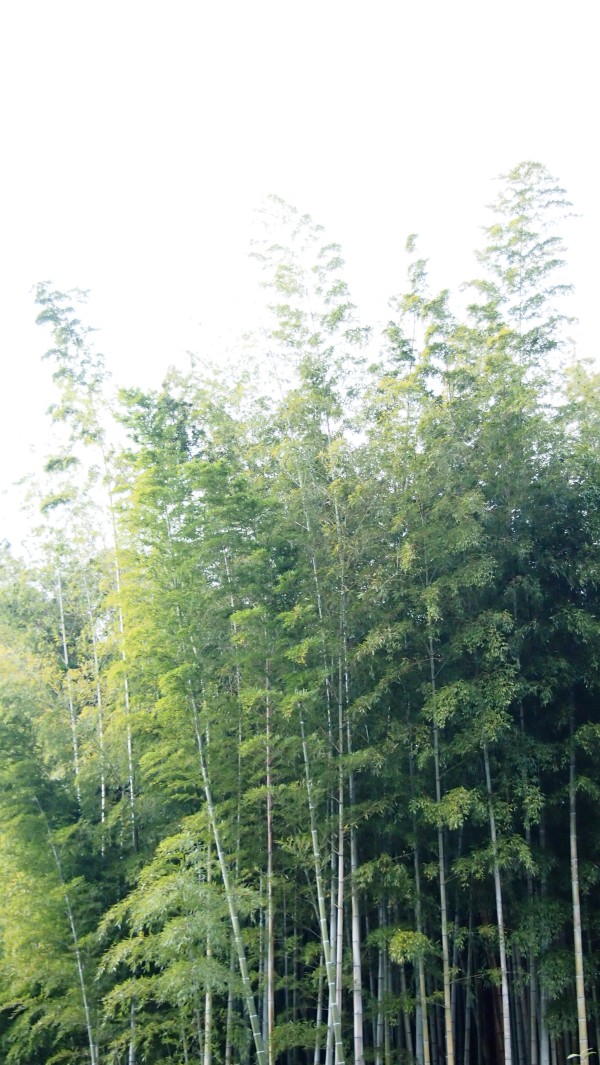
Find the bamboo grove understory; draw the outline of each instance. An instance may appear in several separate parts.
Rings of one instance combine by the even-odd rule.
[[[4,546],[0,586],[0,1059],[10,1065],[176,1063],[180,1065],[564,1065],[599,1053],[600,839],[595,820],[600,794],[600,376],[569,352],[561,225],[571,205],[541,164],[522,163],[504,177],[462,314],[446,292],[433,295],[411,237],[406,292],[392,299],[389,324],[380,335],[364,327],[350,299],[339,250],[308,217],[273,199],[255,249],[271,319],[242,368],[170,370],[160,391],[123,390],[115,397],[92,331],[82,320],[83,295],[37,286],[38,320],[51,338],[56,449],[36,478],[27,562]]]

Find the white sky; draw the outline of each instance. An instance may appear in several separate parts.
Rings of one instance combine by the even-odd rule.
[[[158,385],[167,366],[222,332],[225,337],[252,324],[253,306],[263,301],[247,256],[253,210],[271,190],[312,214],[343,247],[354,297],[369,320],[385,319],[388,298],[404,286],[406,234],[419,232],[421,253],[430,256],[434,285],[453,287],[477,273],[470,252],[479,243],[495,176],[524,159],[540,160],[563,182],[582,217],[569,234],[571,277],[578,288],[572,311],[580,317],[579,351],[597,357],[593,327],[596,258],[599,245],[597,33],[589,0],[494,0],[343,0],[162,0],[6,0],[0,7],[0,283],[3,371],[0,398],[1,483],[3,487],[42,463],[29,452],[34,443],[43,451],[44,411],[52,399],[47,367],[39,362],[49,337],[32,325],[35,313],[30,290],[37,280],[52,279],[58,288],[91,288],[88,323],[102,327],[100,344],[120,384]],[[0,534],[15,538],[14,495],[0,496]]]

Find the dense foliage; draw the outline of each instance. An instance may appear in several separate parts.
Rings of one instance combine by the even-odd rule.
[[[309,219],[276,200],[256,252],[271,299],[272,328],[258,342],[269,373],[170,373],[161,392],[124,391],[112,406],[104,363],[79,315],[80,296],[38,286],[39,321],[50,329],[57,398],[51,412],[63,443],[45,467],[33,563],[3,554],[0,584],[0,847],[3,875],[0,939],[0,1055],[10,1065],[58,1062],[343,1065],[344,1061],[428,1065],[560,1065],[600,1047],[597,971],[600,956],[599,845],[593,818],[599,795],[600,379],[578,362],[563,370],[562,245],[555,228],[570,205],[542,166],[525,162],[505,177],[465,315],[453,314],[448,293],[430,294],[425,261],[412,258],[407,292],[392,302],[393,316],[381,338],[361,326],[344,281],[341,254]]]

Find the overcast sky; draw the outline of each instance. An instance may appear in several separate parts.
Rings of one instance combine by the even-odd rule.
[[[479,241],[495,176],[524,159],[539,159],[562,181],[582,218],[568,232],[580,352],[597,357],[593,327],[600,220],[598,197],[598,42],[588,1],[394,0],[301,0],[172,0],[158,4],[148,0],[11,0],[0,8],[0,265],[3,373],[0,400],[2,487],[40,464],[29,448],[44,449],[43,411],[51,401],[47,368],[39,362],[48,337],[35,327],[31,288],[38,280],[91,289],[88,322],[101,327],[101,345],[120,384],[158,385],[168,365],[209,344],[214,357],[232,334],[247,327],[262,297],[247,257],[253,210],[273,191],[323,223],[332,239],[342,242],[354,297],[370,319],[385,319],[387,299],[403,287],[405,237],[416,230],[436,284],[456,286],[476,271],[470,254]],[[13,495],[0,496],[0,520],[11,539]]]

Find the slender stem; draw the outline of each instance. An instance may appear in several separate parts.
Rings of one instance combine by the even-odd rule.
[[[250,978],[238,914],[226,859],[217,822],[208,773],[203,739],[200,727],[198,711],[194,699],[190,697],[193,715],[194,728],[199,757],[203,785],[211,827],[217,851],[218,860],[229,912],[244,994],[244,998],[249,1018],[259,1065],[267,1065],[267,1055],[262,1035]]]
[[[486,783],[488,799],[488,809],[493,861],[493,870],[498,930],[501,976],[502,1020],[504,1047],[504,1059],[505,1065],[512,1065],[512,1049],[510,1007],[506,945],[501,882],[497,840],[497,833],[494,809],[488,746],[484,741],[483,748]]]
[[[53,839],[48,820],[39,800],[36,795],[34,801],[46,825],[49,844],[53,857],[62,889],[64,902],[72,940],[76,961],[80,990],[84,1012],[89,1049],[90,1065],[97,1065],[98,1061],[96,1041],[94,1035],[91,1017],[91,1012],[85,979],[82,955],[73,912],[63,873],[59,854]]]
[[[307,792],[316,883],[321,938],[329,990],[329,1005],[335,1043],[335,1055],[336,1065],[345,1065],[340,1012],[337,999],[336,974],[331,952],[322,875],[321,871],[322,867],[316,822],[316,813],[313,795],[313,788],[304,721],[301,712],[300,723]]]
[[[577,826],[576,815],[576,761],[573,734],[573,711],[571,710],[570,729],[569,803],[570,825],[570,856],[574,942],[578,1036],[579,1065],[586,1065],[589,1060],[589,1049],[584,974],[582,933],[578,867]]]
[[[443,970],[444,1015],[446,1046],[446,1065],[454,1065],[454,1038],[453,1034],[451,992],[447,900],[444,833],[443,826],[438,819],[438,853],[441,929]],[[428,638],[431,689],[434,701],[433,742],[436,800],[438,809],[441,805],[441,775],[439,745],[439,730],[435,715],[436,680],[435,673],[435,658],[431,633]]]
[[[79,776],[80,772],[79,757],[79,748],[77,722],[77,718],[72,693],[65,619],[61,574],[57,570],[57,585],[63,658],[66,679],[67,699],[71,732],[73,756],[73,765],[75,789],[78,807],[81,814],[81,793]]]

